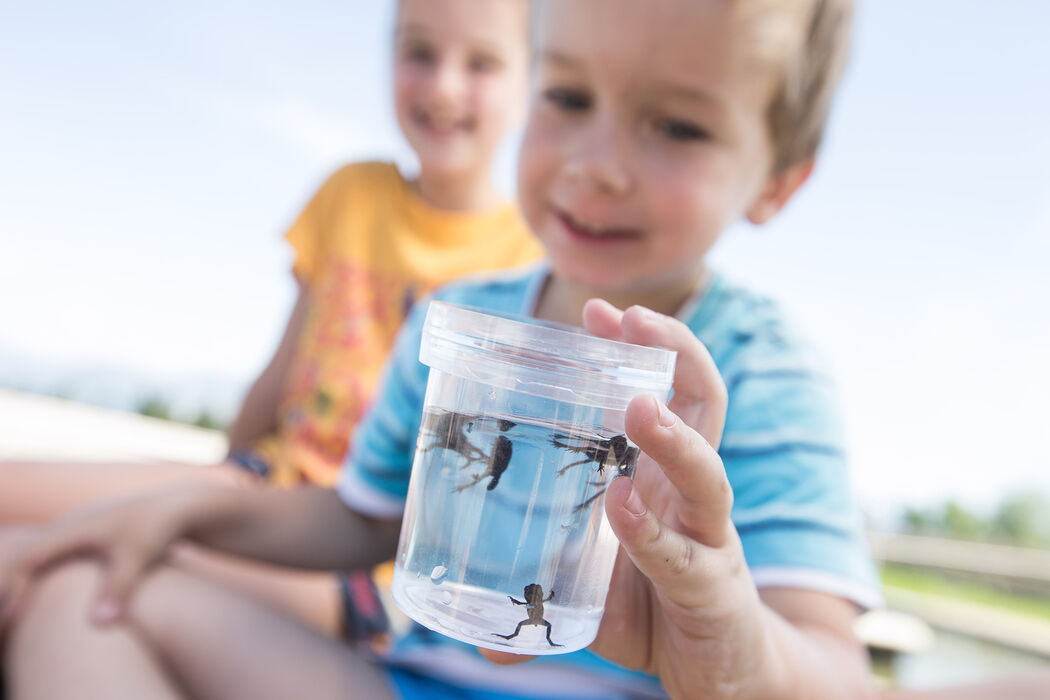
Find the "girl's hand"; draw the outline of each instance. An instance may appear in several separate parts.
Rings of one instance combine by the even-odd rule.
[[[193,489],[166,490],[162,493],[154,493],[86,507],[38,529],[0,564],[0,631],[8,624],[33,578],[60,561],[77,556],[94,556],[104,562],[101,587],[91,615],[98,624],[107,624],[120,619],[127,600],[145,571],[164,557],[170,545],[184,533],[185,525],[180,524],[179,511],[186,498],[192,498]]]

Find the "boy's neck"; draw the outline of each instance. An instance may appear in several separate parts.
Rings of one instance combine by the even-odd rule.
[[[437,209],[466,212],[492,209],[504,201],[504,197],[498,192],[492,183],[487,170],[474,173],[453,174],[443,173],[437,174],[422,170],[411,183],[418,195],[426,202]]]
[[[540,319],[578,326],[582,326],[582,309],[587,300],[595,297],[604,299],[622,310],[634,305],[640,305],[662,314],[674,316],[697,291],[707,284],[710,274],[706,267],[702,267],[694,272],[665,284],[647,289],[629,290],[610,292],[579,285],[560,277],[553,270],[540,293],[534,314]]]

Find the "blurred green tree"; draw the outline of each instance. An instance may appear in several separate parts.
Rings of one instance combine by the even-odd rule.
[[[987,534],[988,528],[983,519],[969,511],[960,504],[953,500],[945,504],[941,520],[944,535],[955,538],[973,540],[981,539]]]
[[[1032,492],[1011,495],[1001,502],[991,520],[990,529],[993,537],[1018,545],[1035,547],[1050,546],[1050,498],[1043,494]]]
[[[165,420],[172,420],[170,408],[168,404],[162,397],[154,395],[146,398],[141,401],[137,407],[136,412],[142,415]]]
[[[1037,547],[1050,547],[1050,495],[1038,492],[1023,492],[1004,497],[990,516],[984,517],[974,513],[955,501],[949,501],[937,507],[925,509],[909,507],[901,515],[902,530],[910,534],[946,537],[978,541],[994,541],[1018,546]]]
[[[936,531],[940,529],[935,527],[929,514],[925,511],[912,507],[908,507],[903,515],[905,531],[912,534],[922,535],[937,534]]]
[[[212,412],[204,408],[192,422],[194,426],[212,430],[224,430],[225,426],[222,421],[215,416]]]

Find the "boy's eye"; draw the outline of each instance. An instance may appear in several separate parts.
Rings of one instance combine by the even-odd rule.
[[[675,141],[701,141],[710,139],[710,134],[704,129],[691,122],[683,120],[670,118],[662,118],[655,121],[655,129],[668,138]]]
[[[565,88],[551,88],[543,92],[544,99],[561,109],[565,111],[583,111],[587,109],[591,106],[591,97],[581,90]]]

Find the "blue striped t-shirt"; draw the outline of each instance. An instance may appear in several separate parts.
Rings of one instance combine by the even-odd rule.
[[[861,536],[859,513],[852,496],[832,382],[808,345],[788,327],[775,303],[732,284],[716,273],[701,293],[683,307],[678,316],[708,348],[728,389],[729,402],[720,452],[734,495],[733,517],[755,585],[813,589],[847,598],[866,608],[879,603],[877,580]],[[359,512],[379,518],[400,518],[406,496],[428,372],[417,358],[427,303],[417,304],[404,323],[387,365],[378,398],[359,428],[336,488],[346,503]],[[658,684],[647,675],[622,669],[586,651],[542,658],[518,667],[495,667],[481,659],[474,648],[421,629],[396,645],[390,662],[413,669],[413,684],[432,675],[438,683],[515,691],[538,697],[662,697]],[[534,268],[450,285],[432,295],[437,300],[530,316],[549,270],[544,264]]]

